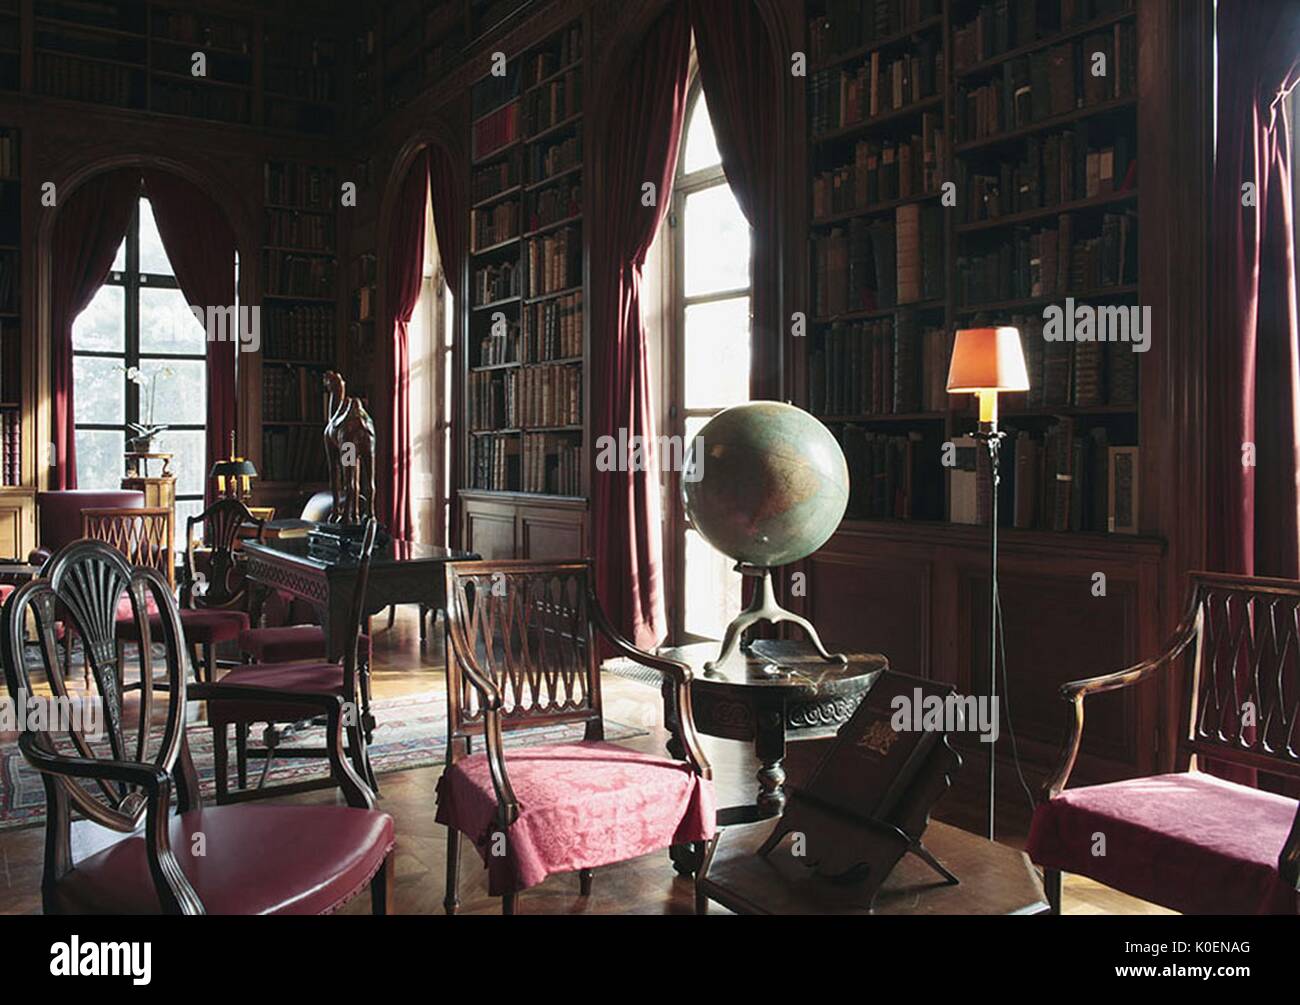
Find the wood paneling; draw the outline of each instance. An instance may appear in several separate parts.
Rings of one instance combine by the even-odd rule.
[[[34,520],[34,497],[25,494],[7,493],[0,500],[0,558],[9,558],[24,560],[31,549],[35,547]]]
[[[515,557],[516,539],[515,533],[516,517],[513,506],[462,498],[462,515],[461,524],[464,534],[464,547],[479,554],[485,560]]]
[[[519,540],[521,552],[520,557],[541,560],[566,560],[585,557],[587,553],[585,512],[581,510],[567,510],[530,506],[519,509]]]

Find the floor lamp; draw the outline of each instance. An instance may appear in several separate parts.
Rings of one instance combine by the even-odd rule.
[[[978,396],[980,429],[974,436],[985,443],[988,449],[991,473],[990,528],[990,676],[989,687],[990,715],[996,715],[998,646],[1000,609],[998,590],[998,511],[1000,447],[1003,434],[998,428],[998,392],[1028,391],[1029,383],[1018,329],[1014,327],[959,329],[956,334],[946,388],[949,393],[974,393]],[[989,745],[987,832],[989,840],[994,840],[995,810],[996,740],[997,725]]]

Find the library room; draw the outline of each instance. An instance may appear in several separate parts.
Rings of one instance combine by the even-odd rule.
[[[0,0],[0,915],[55,917],[6,925],[40,948],[33,972],[179,982],[185,936],[141,918],[106,929],[76,927],[83,915],[624,915],[1093,916],[1074,961],[1081,975],[1249,973],[1250,916],[1300,911],[1300,372],[1294,119],[1300,70],[1299,0]],[[1015,933],[1048,973],[1068,922],[1046,920]],[[982,966],[990,941],[931,920],[953,960]],[[1186,942],[1182,914],[1230,916],[1216,944]],[[875,920],[871,932],[919,951],[909,922]],[[382,952],[392,930],[371,921],[351,936]],[[331,987],[346,967],[318,957],[312,973]],[[322,931],[285,929],[294,946]]]

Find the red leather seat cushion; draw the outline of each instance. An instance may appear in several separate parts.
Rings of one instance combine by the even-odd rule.
[[[272,663],[306,660],[318,661],[326,659],[324,632],[319,625],[292,625],[279,627],[249,629],[239,634],[239,650],[249,655],[257,662]],[[370,637],[364,633],[359,637],[362,652],[371,653]]]
[[[1200,773],[1178,773],[1068,790],[1035,810],[1026,852],[1041,866],[1084,875],[1138,897],[1187,913],[1253,914],[1296,912],[1298,892],[1287,887],[1277,871],[1278,858],[1297,813],[1297,801]],[[1095,854],[1099,835],[1104,836],[1104,854]]]
[[[0,583],[0,603],[3,603],[16,589],[15,584]]]
[[[494,896],[536,885],[549,875],[623,861],[676,844],[710,839],[715,831],[715,799],[711,782],[696,775],[685,763],[600,741],[528,747],[505,755],[507,771],[521,814],[507,832],[506,855],[491,855],[497,803],[485,753],[464,758],[446,769],[438,784],[437,822],[461,831],[474,841],[489,870],[489,890]]]
[[[236,639],[249,627],[249,615],[243,611],[208,609],[181,609],[180,615],[186,640],[191,643],[215,643]],[[117,637],[132,642],[138,641],[139,633],[133,618],[128,616],[128,620],[118,622]],[[150,618],[150,632],[154,640],[161,640],[161,618]]]
[[[343,668],[337,663],[291,663],[287,664],[251,664],[233,669],[220,680],[222,684],[262,687],[297,693],[343,694]],[[215,726],[233,722],[292,722],[322,714],[301,704],[214,699],[208,702],[208,718]]]
[[[332,912],[361,890],[378,871],[394,842],[393,820],[384,812],[332,806],[287,806],[265,804],[208,807],[171,818],[170,845],[180,866],[209,914],[318,914]],[[62,911],[69,913],[157,914],[161,911],[149,870],[143,837],[132,836],[79,862],[58,886],[55,895]],[[194,856],[194,835],[202,832],[204,856]]]

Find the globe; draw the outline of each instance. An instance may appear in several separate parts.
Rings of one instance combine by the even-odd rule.
[[[848,468],[841,448],[829,430],[811,414],[786,403],[763,401],[733,407],[720,412],[697,434],[690,447],[683,478],[684,506],[694,526],[711,545],[736,561],[754,566],[773,567],[797,561],[816,551],[836,530],[845,512],[849,493]]]

